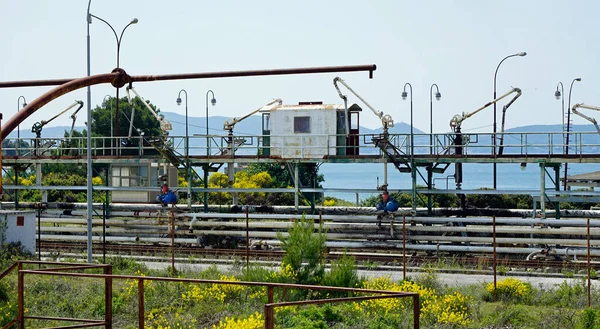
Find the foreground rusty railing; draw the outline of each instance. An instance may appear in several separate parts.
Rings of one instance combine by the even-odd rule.
[[[77,328],[97,326],[104,326],[109,329],[105,324],[112,323],[112,278],[109,277],[112,273],[112,266],[104,264],[91,265],[87,264],[52,262],[38,261],[20,260],[12,265],[0,275],[0,280],[18,268],[18,280],[17,284],[18,302],[18,313],[17,318],[13,319],[9,323],[2,327],[2,329],[7,329],[11,328],[16,324],[19,329],[24,329],[24,319],[49,320],[56,320],[87,323],[83,325],[79,324],[70,326],[63,326],[59,328]],[[104,270],[104,274],[108,275],[105,279],[105,320],[100,320],[80,319],[53,317],[35,316],[24,316],[24,273],[28,271],[23,270],[23,264],[54,265],[62,267],[39,269],[32,272],[38,273],[49,272],[64,275],[63,271],[68,271],[100,268]]]
[[[419,329],[419,294],[411,292],[400,292],[380,290],[345,288],[324,286],[274,283],[195,279],[122,275],[112,275],[112,267],[108,265],[95,265],[31,261],[19,261],[8,270],[3,273],[0,278],[18,267],[18,317],[2,329],[6,329],[17,323],[18,329],[25,329],[25,319],[38,320],[53,320],[81,322],[81,324],[62,326],[58,328],[73,328],[96,327],[112,328],[112,279],[138,280],[138,310],[139,328],[144,328],[145,324],[144,317],[144,281],[158,281],[184,283],[195,283],[266,287],[268,300],[264,307],[265,329],[273,329],[275,321],[274,316],[274,308],[295,305],[304,305],[346,302],[388,298],[404,298],[413,297],[413,328]],[[24,283],[25,275],[43,275],[67,277],[96,278],[105,280],[105,316],[104,320],[64,318],[24,315]],[[373,296],[366,296],[285,302],[275,303],[274,298],[274,288],[287,289],[298,289],[320,291],[330,291],[377,294]],[[60,268],[52,268],[32,270],[23,270],[22,265],[26,263],[31,264],[67,266]],[[65,272],[74,270],[91,269],[94,268],[104,268],[104,274],[79,273]]]

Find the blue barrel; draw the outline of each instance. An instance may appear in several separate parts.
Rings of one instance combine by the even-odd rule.
[[[391,199],[388,201],[385,207],[385,210],[389,212],[393,212],[398,210],[399,206],[399,205],[395,200]]]

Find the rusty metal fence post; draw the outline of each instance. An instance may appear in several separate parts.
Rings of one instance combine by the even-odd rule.
[[[587,222],[587,279],[588,283],[587,285],[588,305],[587,303],[588,308],[591,307],[591,243],[590,238],[591,240],[590,227],[590,220],[588,217]]]
[[[144,329],[144,324],[145,326],[144,319],[144,288],[144,279],[140,278],[139,280],[138,278],[138,315],[139,327],[140,329]]]
[[[24,273],[20,271],[22,271],[22,264],[20,261],[18,264],[18,329],[23,329],[25,328],[24,323]]]
[[[496,302],[497,300],[497,263],[496,256],[497,258],[496,249],[496,218],[494,215],[492,219],[493,245],[493,272],[494,282],[493,301]]]
[[[419,329],[420,323],[420,314],[419,295],[417,294],[413,296],[413,315],[414,321],[413,328],[415,329]]]
[[[109,265],[104,268],[104,275],[110,275],[105,278],[105,329],[112,329],[112,278],[109,276],[112,275],[112,266]]]
[[[267,329],[274,329],[274,313],[273,306],[268,304],[264,306],[265,318],[265,323],[264,328]]]
[[[265,329],[273,329],[274,327],[274,313],[273,306],[269,305],[265,305],[264,309],[265,315]],[[273,304],[274,302],[274,289],[272,286],[268,286],[267,289],[267,299],[268,297],[267,303],[269,304]]]

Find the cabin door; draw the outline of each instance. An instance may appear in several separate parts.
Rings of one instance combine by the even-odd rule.
[[[347,155],[359,155],[359,112],[349,112],[349,121],[348,123],[350,128],[349,131],[349,135],[347,138]]]

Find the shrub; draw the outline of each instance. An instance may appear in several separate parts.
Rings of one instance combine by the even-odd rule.
[[[582,319],[581,320],[583,329],[594,329],[599,327],[594,325],[598,322],[598,312],[591,308],[587,308],[583,311],[582,315]]]
[[[496,294],[499,299],[505,301],[528,302],[532,290],[530,284],[526,283],[514,278],[505,278],[497,282],[496,289]],[[489,282],[486,286],[487,292],[492,296],[494,292],[494,284]]]
[[[281,233],[276,234],[281,242],[281,246],[285,253],[282,262],[282,269],[289,265],[293,271],[296,283],[303,284],[316,284],[320,283],[324,273],[324,258],[326,250],[326,234],[321,223],[316,233],[314,226],[314,222],[303,217],[300,220],[296,221],[288,231],[288,236],[284,237]]]
[[[130,274],[138,272],[143,273],[141,272],[146,272],[149,270],[145,264],[137,262],[129,258],[122,257],[118,256],[108,257],[107,256],[106,263],[112,265],[113,273],[123,273]]]
[[[341,258],[333,261],[329,272],[325,274],[323,281],[323,285],[342,287],[355,287],[359,282],[357,270],[357,266],[354,257],[347,255],[345,251]]]
[[[264,328],[264,320],[262,314],[257,312],[251,315],[247,318],[242,318],[238,319],[226,317],[224,321],[220,321],[218,327],[217,325],[213,325],[212,329],[236,329],[240,328],[251,329],[259,329]]]

